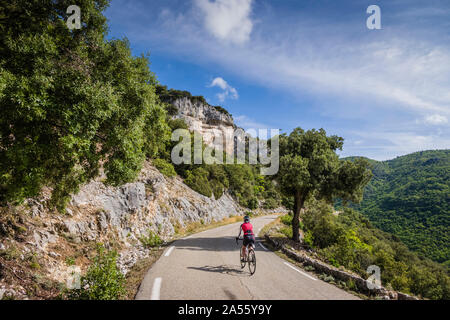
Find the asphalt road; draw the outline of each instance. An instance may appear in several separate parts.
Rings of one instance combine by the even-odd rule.
[[[329,299],[338,300],[359,298],[319,279],[314,275],[287,262],[272,252],[266,250],[257,239],[256,248],[257,267],[254,275],[250,275],[248,266],[241,270],[239,259],[239,246],[236,245],[235,238],[239,233],[239,223],[205,231],[176,241],[169,247],[165,251],[161,257],[150,269],[146,275],[139,289],[136,299],[141,300],[215,300],[219,299],[228,300],[318,300]],[[274,220],[277,216],[265,216],[251,220],[256,233],[264,226]]]

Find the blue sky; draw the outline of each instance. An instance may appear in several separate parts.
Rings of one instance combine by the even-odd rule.
[[[366,0],[177,0],[130,1],[112,0],[105,14],[109,21],[109,38],[128,38],[134,54],[150,53],[151,69],[162,83],[171,88],[190,91],[193,95],[203,95],[211,105],[223,105],[233,116],[237,125],[246,128],[278,128],[287,133],[299,126],[305,129],[324,128],[328,134],[336,134],[346,138],[342,156],[359,155],[379,160],[384,160],[417,151],[450,148],[450,1],[388,0],[384,1]],[[367,6],[377,4],[381,9],[382,30],[369,30],[366,26]]]

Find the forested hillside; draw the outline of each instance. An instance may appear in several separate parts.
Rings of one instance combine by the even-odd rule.
[[[397,236],[411,249],[438,262],[450,265],[450,249],[448,245],[450,238],[450,212],[449,208],[450,198],[450,150],[437,150],[418,152],[391,160],[381,162],[370,160],[373,168],[374,177],[365,189],[364,198],[360,205],[355,206],[362,212],[378,227]]]

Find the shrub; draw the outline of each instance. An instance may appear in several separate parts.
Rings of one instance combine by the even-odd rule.
[[[333,276],[332,275],[322,274],[318,277],[322,280],[326,282],[334,282],[335,280]]]
[[[188,130],[189,128],[184,119],[179,118],[177,119],[170,119],[168,120],[168,124],[172,131],[176,130],[177,129],[183,129]],[[179,110],[176,110],[176,114],[178,111]],[[175,107],[174,107],[175,109],[177,108]]]
[[[29,264],[30,268],[35,269],[40,269],[41,267],[37,258],[37,257],[35,253],[28,255],[27,259],[29,262]]]
[[[68,292],[68,298],[74,300],[115,300],[123,298],[125,294],[124,284],[125,278],[117,266],[117,251],[108,251],[100,244],[97,249],[97,255],[94,259],[85,276],[81,277],[80,282],[81,286],[77,289],[73,289]]]
[[[289,196],[282,195],[281,200],[282,205],[287,209],[289,210],[293,210],[294,204],[294,198]]]
[[[8,249],[2,250],[0,252],[0,256],[5,258],[7,260],[15,260],[19,258],[20,258],[21,254],[19,250],[14,246],[12,245],[7,248]]]
[[[314,238],[311,232],[309,231],[307,231],[304,235],[304,237],[303,242],[307,245],[311,247],[313,246],[314,242]]]
[[[313,266],[309,265],[305,267],[304,266],[304,270],[311,272],[315,271],[315,268]]]
[[[140,240],[144,247],[148,248],[152,248],[161,245],[163,242],[159,235],[150,230],[148,232],[148,236],[144,236],[140,237]]]
[[[159,96],[160,100],[166,103],[171,103],[178,99],[186,98],[190,99],[193,103],[202,103],[208,105],[209,105],[203,96],[192,96],[190,92],[172,89],[168,89],[167,86],[157,85],[156,86],[156,94]]]
[[[269,199],[266,199],[263,205],[263,208],[266,209],[274,209],[280,206],[277,200],[272,198],[267,198]]]
[[[258,199],[255,197],[251,197],[251,198],[247,200],[246,207],[250,209],[256,209],[258,206]]]
[[[349,290],[355,290],[353,291],[357,290],[357,288],[355,282],[351,279],[349,280],[347,280],[346,284],[347,288],[351,289]]]
[[[305,230],[305,227],[303,222],[301,221],[299,221],[299,227],[301,230]]]
[[[371,258],[372,247],[368,245],[360,240],[354,230],[349,230],[339,238],[338,242],[320,251],[333,265],[338,266],[342,265],[349,269],[353,270],[361,274],[363,274],[368,266],[372,264],[373,258]]]
[[[178,109],[176,106],[170,103],[164,103],[164,107],[166,111],[169,116],[173,116],[177,115],[179,110]]]
[[[370,265],[378,265],[381,269],[381,279],[384,286],[396,290],[417,295],[431,299],[450,299],[450,279],[446,268],[426,259],[418,257],[415,253],[408,251],[407,247],[392,236],[373,227],[366,218],[353,209],[346,208],[336,217],[325,203],[312,202],[303,216],[304,228],[304,243],[316,247],[320,256],[335,267],[344,267],[357,273],[363,277],[367,277],[366,269]],[[354,283],[347,283],[347,288],[354,289]]]
[[[215,109],[220,112],[231,117],[232,119],[232,116],[227,110],[220,106],[214,106]]]
[[[280,219],[282,223],[288,226],[291,226],[292,224],[293,216],[289,214],[282,216]]]
[[[262,196],[265,191],[265,190],[264,186],[256,185],[253,186],[254,192],[254,194],[257,196]]]
[[[208,172],[204,169],[200,167],[197,168],[191,171],[187,170],[187,176],[184,182],[187,185],[194,190],[199,193],[205,196],[210,197],[212,196],[212,191],[208,178]]]
[[[291,239],[293,235],[292,228],[290,227],[282,227],[279,231],[287,237]]]
[[[153,165],[164,175],[168,177],[172,177],[176,176],[176,172],[173,165],[165,160],[163,159],[154,159],[152,162]]]
[[[319,203],[314,203],[308,209],[305,213],[302,218],[305,230],[310,231],[312,236],[313,245],[321,248],[325,248],[336,243],[338,238],[343,232],[341,226],[337,224],[336,217],[332,215],[332,210],[330,206],[325,203],[321,202]]]
[[[250,217],[250,218],[254,216],[254,213],[251,211],[246,211],[245,214],[246,215]]]

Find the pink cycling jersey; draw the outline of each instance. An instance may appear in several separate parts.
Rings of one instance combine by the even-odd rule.
[[[244,232],[244,236],[248,236],[253,235],[253,227],[251,223],[243,223],[241,226],[242,231]]]

